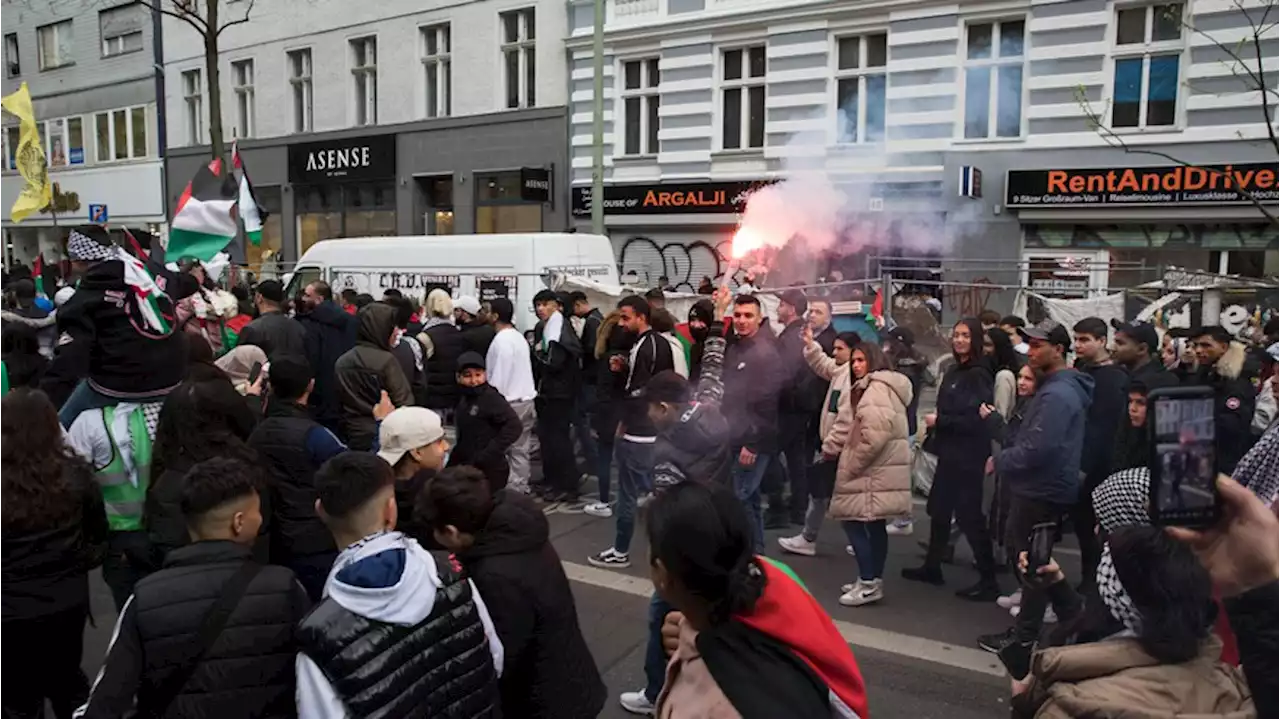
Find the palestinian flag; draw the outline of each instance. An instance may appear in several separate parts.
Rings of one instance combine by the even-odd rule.
[[[32,279],[34,283],[37,297],[48,297],[47,288],[52,285],[46,283],[45,276],[45,266],[43,253],[40,253],[35,260],[32,269]]]
[[[251,183],[236,144],[233,144],[232,153],[234,169],[239,170],[240,174],[238,197],[239,211],[244,227],[246,236],[251,244],[255,246],[260,246],[262,237],[263,225],[268,213],[260,206],[253,192]]]
[[[175,262],[185,257],[193,257],[205,264],[234,240],[237,231],[236,200],[238,191],[233,176],[222,173],[222,162],[219,157],[198,171],[181,196],[172,223],[165,256]]]

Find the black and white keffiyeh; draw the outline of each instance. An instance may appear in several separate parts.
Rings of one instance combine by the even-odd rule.
[[[1274,504],[1280,491],[1280,433],[1280,424],[1273,422],[1261,437],[1239,462],[1232,476],[1235,480],[1249,489],[1268,505]]]
[[[68,254],[73,261],[103,261],[115,257],[114,246],[105,245],[74,229],[70,231],[67,243]]]
[[[1113,532],[1120,527],[1138,525],[1147,525],[1151,523],[1148,511],[1150,476],[1148,467],[1137,467],[1119,471],[1111,475],[1094,489],[1091,497],[1100,528],[1107,533]]]
[[[1104,544],[1103,551],[1095,576],[1098,591],[1103,602],[1112,616],[1130,631],[1136,634],[1141,632],[1141,615],[1121,582],[1114,565],[1109,544]]]

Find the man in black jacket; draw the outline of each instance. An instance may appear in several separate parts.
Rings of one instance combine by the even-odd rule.
[[[444,470],[418,498],[417,513],[429,523],[441,545],[453,552],[485,601],[504,652],[502,676],[499,681],[503,716],[554,719],[594,719],[603,708],[607,692],[580,629],[571,588],[558,555],[549,540],[549,527],[545,514],[526,495],[510,492],[491,492],[479,471],[468,466]]]
[[[185,477],[181,503],[193,543],[169,553],[163,569],[141,580],[120,614],[104,664],[81,715],[89,719],[126,717],[136,710],[137,716],[205,717],[254,716],[293,716],[295,691],[294,664],[299,648],[294,628],[311,606],[304,590],[287,567],[253,565],[250,550],[262,521],[254,471],[236,460],[217,458],[195,465]],[[183,680],[182,671],[197,648],[197,637],[210,611],[229,584],[247,578],[248,582],[221,629]]]
[[[465,346],[467,350],[485,355],[496,334],[494,326],[487,318],[482,316],[482,305],[475,296],[461,296],[454,303],[454,311],[455,321],[463,336]]]
[[[769,505],[764,524],[766,529],[786,528],[791,524],[802,524],[808,499],[807,472],[813,452],[809,423],[814,412],[820,408],[821,399],[814,400],[811,380],[814,376],[804,359],[802,332],[807,323],[808,301],[803,292],[792,289],[781,293],[777,310],[778,321],[782,328],[777,337],[778,353],[783,369],[782,390],[779,397],[779,458],[786,463],[786,477],[790,492],[790,503],[785,502],[781,468],[776,464],[767,471],[766,480]]]
[[[391,352],[398,362],[405,377],[409,383],[415,404],[419,406],[426,406],[429,393],[428,378],[426,368],[426,351],[422,343],[409,330],[414,312],[412,303],[404,296],[385,298],[382,302],[396,309],[396,325],[399,331],[397,338],[391,347]]]
[[[502,394],[487,383],[485,358],[475,352],[466,352],[459,358],[457,380],[460,388],[459,403],[456,414],[456,440],[448,461],[449,466],[468,465],[480,470],[488,481],[490,490],[496,492],[507,487],[509,467],[506,457],[507,449],[520,438],[522,427],[520,419]]]
[[[569,294],[574,320],[583,350],[581,357],[581,380],[575,405],[573,424],[574,434],[582,451],[582,458],[588,470],[583,476],[597,472],[600,465],[599,454],[599,445],[593,431],[596,408],[596,393],[594,380],[598,375],[598,361],[595,355],[598,334],[604,318],[598,309],[592,307],[584,292],[576,291]],[[606,476],[602,481],[609,481]]]
[[[580,378],[580,361],[582,346],[565,313],[559,296],[549,290],[542,290],[534,296],[535,310],[539,320],[534,329],[533,370],[538,395],[535,401],[537,433],[541,447],[546,488],[544,498],[560,505],[562,511],[579,513],[583,507],[579,499],[579,479],[571,436],[571,424]]]
[[[309,406],[319,422],[335,432],[340,432],[342,411],[334,369],[338,358],[355,346],[358,322],[354,314],[348,312],[334,301],[332,291],[328,283],[318,280],[307,284],[304,293],[304,300],[296,318],[305,332],[305,355],[314,373],[315,387],[309,398]]]
[[[1111,356],[1114,361],[1128,370],[1131,380],[1141,382],[1143,386],[1149,390],[1178,385],[1178,378],[1166,369],[1159,358],[1160,342],[1158,334],[1154,326],[1148,323],[1123,323],[1113,320],[1112,325],[1115,330],[1114,349]]]
[[[1254,441],[1251,424],[1256,404],[1256,389],[1254,385],[1259,368],[1248,355],[1244,345],[1234,340],[1229,332],[1220,325],[1199,327],[1191,332],[1190,337],[1198,362],[1198,368],[1186,374],[1182,382],[1187,385],[1206,385],[1213,388],[1215,399],[1215,452],[1216,470],[1220,473],[1230,475],[1239,461],[1252,445]]]
[[[247,441],[272,472],[271,503],[273,520],[269,529],[271,562],[292,568],[313,602],[320,599],[324,583],[337,552],[330,533],[315,513],[316,494],[314,484],[314,473],[330,458],[347,450],[346,446],[329,430],[312,419],[306,408],[315,384],[310,365],[302,358],[283,354],[272,361],[269,368],[271,395],[266,407],[266,416],[256,427]]]
[[[305,354],[305,332],[301,325],[282,313],[285,299],[283,284],[276,280],[267,280],[260,283],[255,290],[254,303],[260,315],[243,328],[239,334],[238,345],[254,345],[260,347],[270,360],[279,355],[289,354],[301,356]]]

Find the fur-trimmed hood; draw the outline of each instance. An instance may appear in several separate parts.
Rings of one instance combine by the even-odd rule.
[[[1232,340],[1229,345],[1227,350],[1214,365],[1214,370],[1219,376],[1229,379],[1237,379],[1242,375],[1248,356],[1248,351],[1242,343]]]
[[[603,359],[607,357],[609,353],[609,339],[620,320],[620,310],[615,309],[606,316],[602,322],[597,334],[594,350],[594,354],[597,359]]]

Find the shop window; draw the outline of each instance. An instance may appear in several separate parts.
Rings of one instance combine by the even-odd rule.
[[[293,114],[293,128],[295,132],[310,132],[312,128],[312,59],[311,50],[307,48],[288,52],[287,57],[290,70],[290,83],[292,92]]]
[[[395,186],[393,181],[327,185],[295,186],[295,211],[298,229],[299,256],[316,242],[327,239],[368,236],[388,236],[396,234],[395,201]]]
[[[1021,137],[1022,133],[1023,80],[1025,57],[1025,22],[1019,19],[999,22],[975,23],[967,26],[964,92],[964,137],[972,139]]]
[[[622,90],[625,128],[623,155],[652,155],[659,151],[658,129],[660,124],[659,115],[660,100],[658,90],[660,78],[659,61],[655,58],[626,61],[622,63],[624,81]]]
[[[521,184],[519,171],[476,175],[476,215],[475,232],[480,234],[518,232],[538,232],[542,230],[542,203],[521,200]]]
[[[885,132],[887,34],[880,33],[859,37],[842,37],[837,40],[837,113],[837,143],[874,143],[883,141]]]
[[[102,57],[109,57],[143,50],[143,23],[146,18],[141,4],[131,3],[99,11],[100,36],[102,43]]]
[[[259,264],[266,253],[270,252],[275,259],[279,259],[283,245],[283,237],[281,189],[279,186],[259,186],[255,185],[253,189],[257,201],[266,214],[263,223],[261,244],[257,249],[249,248],[247,257],[252,272],[260,273]]]
[[[534,7],[499,13],[502,32],[501,52],[503,59],[506,107],[510,109],[534,107],[536,103],[536,16]]]
[[[40,71],[48,70],[73,64],[72,56],[73,38],[72,20],[65,20],[37,28],[37,35]]]
[[[722,113],[722,149],[759,148],[764,147],[765,123],[765,81],[766,69],[765,46],[760,46],[725,50],[722,54],[722,79],[721,83]]]
[[[1170,126],[1176,124],[1180,61],[1184,46],[1182,27],[1183,4],[1178,3],[1140,7],[1117,9],[1116,32],[1112,53],[1114,65],[1111,111],[1111,126],[1115,128],[1136,128]]]
[[[423,48],[422,62],[424,69],[425,111],[426,117],[443,117],[451,115],[451,29],[448,23],[422,28]]]
[[[377,123],[377,40],[375,36],[351,40],[351,63],[354,86],[354,117],[356,125],[371,125]]]
[[[422,182],[427,208],[425,222],[426,233],[433,235],[449,235],[455,233],[455,220],[452,176],[441,176],[443,177],[427,178]]]

